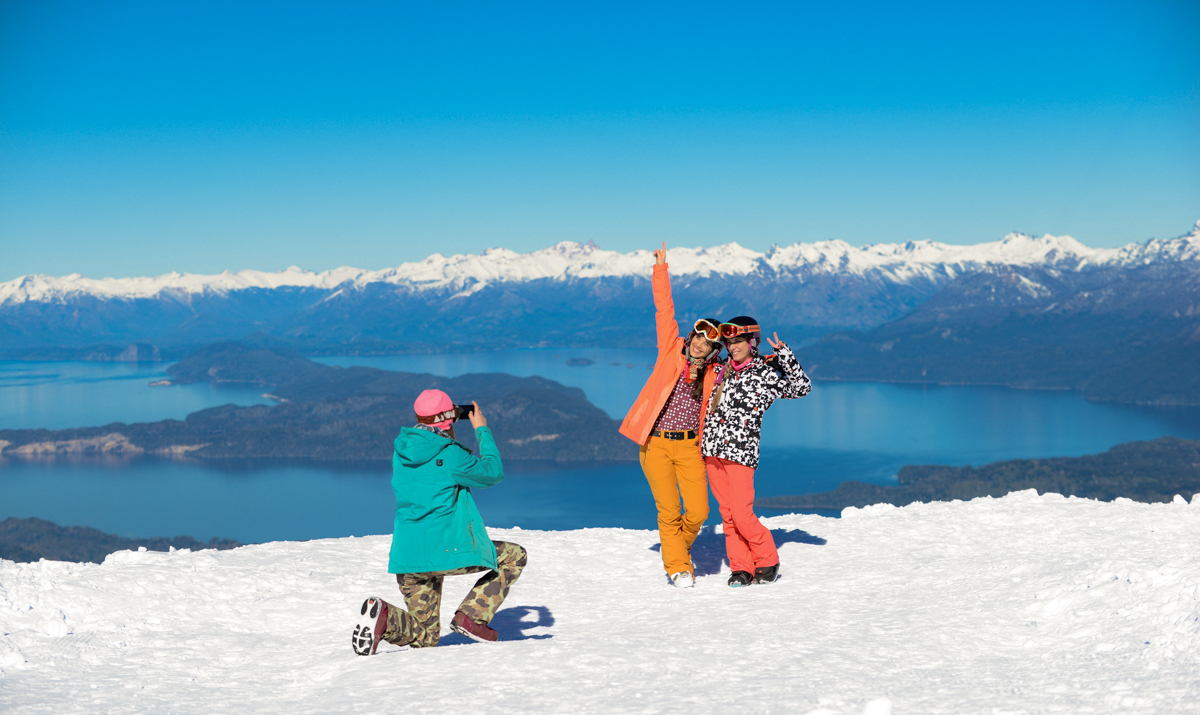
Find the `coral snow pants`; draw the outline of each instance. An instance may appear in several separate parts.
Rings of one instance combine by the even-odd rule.
[[[779,556],[771,533],[758,519],[753,511],[754,491],[753,483],[754,469],[738,463],[716,457],[703,457],[709,481],[714,495],[719,503],[731,571],[745,571],[753,574],[756,568],[770,567],[779,563]]]
[[[640,450],[640,461],[657,506],[662,559],[665,571],[671,575],[681,572],[693,573],[690,550],[709,512],[707,483],[704,464],[699,452],[697,439],[673,440],[651,436]]]

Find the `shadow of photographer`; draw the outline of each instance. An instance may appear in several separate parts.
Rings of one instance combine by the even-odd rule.
[[[530,629],[554,626],[555,618],[546,606],[515,606],[499,610],[489,625],[497,631],[500,641],[537,640],[553,638],[551,633],[536,634],[525,633]],[[455,632],[450,632],[440,638],[439,645],[459,645],[473,643],[473,641]]]

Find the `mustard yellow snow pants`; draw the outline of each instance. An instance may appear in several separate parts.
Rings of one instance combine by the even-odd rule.
[[[705,466],[700,454],[697,439],[673,440],[651,436],[640,449],[640,461],[657,506],[662,559],[665,570],[669,575],[684,571],[691,573],[693,569],[690,553],[691,547],[708,515],[708,487]]]

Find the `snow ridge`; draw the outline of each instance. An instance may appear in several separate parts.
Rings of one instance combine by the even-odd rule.
[[[567,241],[525,255],[505,248],[490,248],[480,254],[431,255],[423,260],[377,271],[346,267],[316,273],[293,266],[279,273],[248,270],[210,275],[171,273],[155,277],[89,279],[77,273],[62,277],[26,275],[0,285],[0,305],[28,302],[50,302],[88,296],[110,301],[229,293],[249,289],[307,288],[327,291],[384,282],[417,290],[449,290],[472,292],[492,283],[640,276],[649,277],[653,262],[648,249],[624,253],[602,250],[593,244]],[[838,240],[775,246],[765,254],[731,243],[709,248],[671,248],[669,256],[673,274],[706,277],[716,275],[743,276],[754,273],[806,277],[832,273],[879,277],[896,282],[949,278],[991,265],[1034,265],[1066,270],[1200,260],[1200,224],[1199,220],[1191,232],[1171,240],[1153,240],[1116,249],[1093,249],[1068,236],[1010,234],[1000,241],[964,246],[923,241],[855,247]]]
[[[12,713],[180,713],[545,712],[775,712],[841,715],[896,713],[1196,713],[1200,687],[1200,496],[1167,504],[1092,501],[1026,490],[995,499],[846,509],[841,519],[795,514],[764,519],[780,547],[782,579],[773,585],[730,590],[722,536],[705,529],[692,551],[698,574],[695,589],[674,590],[662,572],[656,531],[594,528],[574,531],[489,530],[491,538],[515,541],[529,549],[530,563],[494,621],[502,641],[480,645],[443,630],[441,647],[360,657],[351,653],[349,632],[365,596],[397,597],[396,582],[386,571],[390,535],[253,545],[227,551],[117,552],[100,565],[48,562],[21,564],[0,560],[0,709]],[[447,577],[441,615],[446,624],[475,577]]]

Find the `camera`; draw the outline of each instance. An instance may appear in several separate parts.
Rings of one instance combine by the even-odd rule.
[[[455,413],[455,421],[469,419],[470,414],[474,411],[474,405],[454,405]]]

